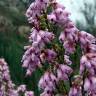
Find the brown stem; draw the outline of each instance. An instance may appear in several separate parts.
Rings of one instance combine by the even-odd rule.
[[[82,96],[85,96],[84,86],[85,78],[85,71],[87,70],[85,70],[83,75],[83,79],[82,90]]]

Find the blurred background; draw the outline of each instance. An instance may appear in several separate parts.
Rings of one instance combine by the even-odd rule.
[[[26,9],[27,9],[31,2],[35,1],[33,0],[0,0],[0,57],[6,58],[5,59],[8,63],[10,70],[11,76],[14,83],[18,85],[21,84],[27,84],[28,89],[33,90],[35,91],[36,95],[37,96],[39,92],[37,86],[38,78],[39,78],[41,73],[38,72],[38,70],[34,73],[32,77],[30,77],[26,78],[25,75],[24,69],[21,66],[21,59],[24,52],[23,46],[28,44],[28,36],[30,33],[30,26],[29,26],[25,16]],[[88,0],[59,0],[57,1],[65,5],[68,10],[72,13],[72,16],[70,17],[74,22],[76,25],[80,30],[84,30],[90,33],[95,35],[96,37],[96,0],[90,0],[93,2],[89,2]]]

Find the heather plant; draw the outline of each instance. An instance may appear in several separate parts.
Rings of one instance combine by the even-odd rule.
[[[96,53],[95,37],[88,33],[84,31],[80,31],[71,20],[69,16],[70,16],[70,14],[63,5],[59,4],[56,0],[35,0],[30,6],[27,11],[26,14],[27,17],[29,22],[32,27],[31,33],[29,39],[30,45],[25,47],[26,51],[22,59],[23,64],[22,66],[27,69],[26,70],[26,75],[30,75],[31,76],[34,71],[39,68],[40,68],[43,73],[39,81],[38,86],[40,90],[41,88],[41,96],[53,96],[57,94],[59,94],[65,96],[86,96],[84,95],[91,96],[95,96],[96,94],[96,67],[95,63],[96,63]],[[74,55],[78,47],[79,47],[81,56],[80,61],[79,68],[73,68],[72,65],[76,61],[72,62],[71,59],[72,55]],[[47,62],[48,65],[46,69],[45,67]],[[56,26],[60,30],[55,30],[57,29]],[[50,11],[47,10],[51,9],[50,10]]]
[[[26,89],[26,85],[23,85],[23,84],[19,86],[16,86],[12,81],[10,75],[9,68],[7,64],[3,58],[1,58],[0,61],[0,96],[31,96],[29,95],[33,96],[35,94],[31,91],[27,91]]]
[[[26,13],[27,18],[30,25],[32,27],[30,36],[29,37],[29,45],[24,47],[25,51],[26,50],[22,58],[22,65],[26,70],[26,76],[31,76],[35,71],[39,69],[42,75],[38,83],[38,87],[40,91],[40,96],[96,96],[96,43],[96,38],[92,35],[84,31],[80,31],[71,20],[70,18],[70,14],[63,5],[59,4],[56,0],[35,0],[29,7]],[[7,69],[5,68],[8,75],[3,78],[7,79],[6,78],[8,79],[3,81],[8,83],[4,86],[6,89],[6,86],[13,92],[15,91],[14,95],[9,95],[9,90],[7,91],[3,89],[0,94],[4,94],[2,92],[6,93],[10,96],[19,96],[23,95],[28,96],[34,96],[34,93],[31,91],[26,91],[26,87],[27,86],[23,85],[18,86],[15,88],[12,83],[9,87],[10,77],[8,70],[8,67]],[[73,55],[74,56],[79,59],[78,59],[80,63],[75,63],[78,61],[72,59]],[[1,80],[2,80],[4,72],[0,70],[1,74]],[[77,57],[75,56],[76,52],[80,55]],[[0,88],[2,89],[3,83],[1,83]],[[4,65],[4,60],[2,64],[1,62],[0,65],[1,67],[3,63]],[[11,89],[10,88],[12,85]],[[5,95],[0,95],[3,96]]]

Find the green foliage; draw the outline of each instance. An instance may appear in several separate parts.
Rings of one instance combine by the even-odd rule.
[[[38,70],[35,75],[34,73],[33,76],[29,78],[30,77],[26,78],[24,70],[22,67],[21,58],[22,60],[22,56],[24,53],[24,49],[22,48],[26,45],[27,45],[28,40],[27,39],[30,31],[30,27],[28,27],[28,24],[26,18],[24,14],[25,14],[27,4],[31,3],[29,1],[33,2],[32,1],[34,0],[0,0],[0,57],[6,58],[4,59],[8,62],[11,75],[11,77],[14,83],[18,85],[21,84],[27,84],[28,89],[31,90],[31,89],[35,91],[36,95],[37,96],[38,96],[38,92],[37,83],[39,79],[38,79],[40,76],[40,74]]]

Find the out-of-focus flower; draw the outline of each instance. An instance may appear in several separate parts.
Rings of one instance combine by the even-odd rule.
[[[15,85],[12,83],[9,72],[9,68],[8,68],[7,64],[4,59],[0,59],[0,92],[2,95],[0,96],[7,96],[5,95],[12,96],[18,96],[18,94],[16,90],[14,88]],[[7,88],[7,89],[6,90],[6,88]]]

